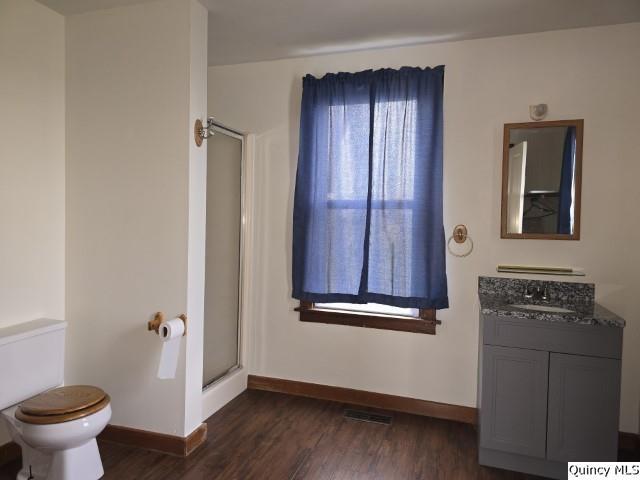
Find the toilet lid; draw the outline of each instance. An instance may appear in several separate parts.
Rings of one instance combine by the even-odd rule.
[[[56,388],[38,395],[22,403],[19,408],[22,413],[31,416],[63,415],[87,409],[103,401],[107,395],[103,390],[97,387],[85,385],[74,385]]]
[[[96,387],[80,385],[81,386],[69,386],[57,388],[36,396],[22,403],[15,411],[15,418],[25,423],[40,425],[58,424],[90,416],[110,406],[110,397],[102,390]]]

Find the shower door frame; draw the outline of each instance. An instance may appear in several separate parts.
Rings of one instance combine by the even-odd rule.
[[[246,209],[246,149],[245,145],[246,141],[246,135],[228,127],[214,120],[212,130],[216,133],[226,135],[241,141],[240,180],[240,222],[238,226],[240,230],[239,255],[238,270],[239,268],[238,283],[237,339],[237,347],[236,364],[230,368],[224,373],[205,384],[203,380],[202,391],[203,393],[213,388],[234,373],[243,369],[243,330],[244,306],[245,250],[245,242],[247,218]]]

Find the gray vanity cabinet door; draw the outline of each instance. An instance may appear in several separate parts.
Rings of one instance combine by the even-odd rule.
[[[552,353],[550,357],[547,454],[549,459],[565,462],[570,461],[615,461],[617,457],[617,450],[620,386],[620,360],[603,358]]]
[[[480,418],[480,441],[481,447],[536,457],[544,458],[546,453],[546,443],[548,376],[548,352],[515,348],[483,345],[483,370]]]

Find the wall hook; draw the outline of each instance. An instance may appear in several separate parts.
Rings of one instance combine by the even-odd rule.
[[[453,238],[456,243],[460,244],[465,242],[468,236],[468,231],[466,226],[462,224],[458,224],[460,225],[455,226],[453,232]]]

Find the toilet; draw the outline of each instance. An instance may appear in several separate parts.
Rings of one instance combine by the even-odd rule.
[[[17,476],[17,480],[95,480],[101,478],[104,472],[95,437],[104,429],[111,417],[110,397],[100,388],[88,385],[76,385],[62,386],[64,377],[64,353],[66,322],[48,319],[40,319],[0,329],[0,415],[8,427],[11,438],[22,448],[22,467]]]

